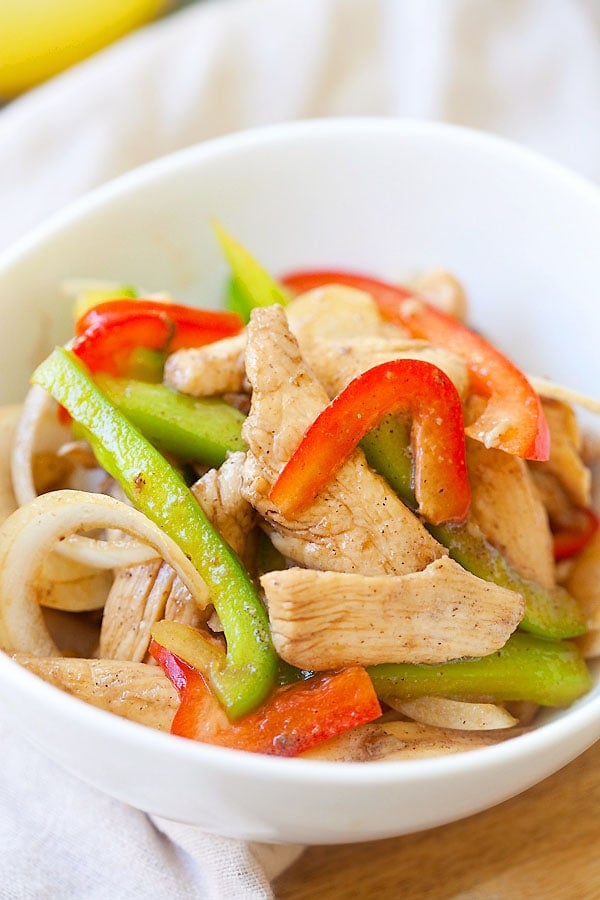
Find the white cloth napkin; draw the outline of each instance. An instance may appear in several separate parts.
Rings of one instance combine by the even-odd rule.
[[[263,900],[272,896],[268,882],[299,855],[301,847],[250,844],[205,833],[196,828],[148,816],[85,785],[50,762],[15,734],[0,727],[2,770],[0,777],[0,846],[3,858],[0,896],[5,900],[72,900],[135,900],[140,897],[149,900],[234,900]]]
[[[594,178],[600,178],[600,2],[594,0],[404,0],[207,0],[129,37],[7,107],[0,116],[0,249],[58,208],[93,187],[148,160],[206,138],[252,126],[298,118],[355,115],[390,115],[445,120],[493,131],[535,147]]]
[[[600,2],[593,0],[368,0],[207,0],[129,37],[0,111],[0,250],[52,212],[106,180],[165,153],[220,134],[262,124],[307,117],[358,115],[390,115],[445,120],[491,130],[539,149],[591,177],[600,180]],[[0,728],[0,844],[3,862],[0,895],[11,900],[30,898],[264,898],[271,896],[269,881],[298,855],[300,848],[255,846],[204,834],[197,829],[150,818],[94,791],[56,768],[14,734]]]

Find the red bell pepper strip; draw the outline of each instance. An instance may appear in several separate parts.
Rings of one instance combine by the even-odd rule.
[[[408,329],[414,337],[426,339],[455,353],[465,361],[470,373],[473,390],[488,399],[484,413],[465,430],[470,437],[519,457],[536,460],[548,460],[550,440],[547,422],[538,396],[523,373],[508,359],[483,338],[452,317],[440,311],[420,297],[404,289],[370,277],[345,272],[329,271],[310,271],[291,274],[282,279],[282,283],[296,294],[327,284],[344,284],[370,293],[384,316]]]
[[[202,673],[153,640],[149,651],[161,666],[179,693],[181,702],[172,723],[171,734],[211,744],[258,753],[283,756],[295,756],[342,732],[378,718],[381,714],[381,708],[369,677],[364,667],[352,667],[336,672],[316,675],[303,681],[277,688],[257,710],[232,723],[208,687]]]
[[[91,326],[76,337],[70,345],[73,353],[84,362],[91,373],[102,372],[118,377],[128,373],[130,360],[134,351],[140,347],[160,351],[167,347],[173,334],[173,327],[166,318],[154,317],[130,313],[124,321],[105,326],[100,324]]]
[[[212,310],[202,310],[180,305],[145,299],[135,300],[118,299],[105,302],[91,308],[77,321],[75,328],[76,337],[72,347],[74,353],[85,362],[91,371],[103,371],[117,376],[125,373],[131,353],[138,347],[169,353],[184,347],[197,347],[239,333],[243,324],[241,318],[235,313]]]
[[[412,418],[411,441],[414,468],[413,477],[416,497],[421,514],[432,523],[463,520],[468,512],[471,496],[466,464],[463,412],[459,395],[450,379],[436,366],[421,360],[401,359],[378,365],[357,377],[329,404],[306,431],[300,444],[280,474],[270,493],[270,500],[287,516],[305,508],[349,456],[362,438],[389,412],[409,412]]]
[[[579,554],[591,539],[598,529],[600,523],[595,513],[590,509],[580,509],[581,519],[579,527],[559,529],[553,532],[553,539],[554,557],[556,561],[573,557]]]

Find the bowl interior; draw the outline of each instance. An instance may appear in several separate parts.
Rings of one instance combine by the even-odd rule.
[[[0,400],[21,398],[33,362],[70,333],[69,304],[59,292],[64,278],[95,277],[131,282],[151,290],[168,289],[183,301],[212,306],[220,302],[225,270],[209,224],[216,217],[275,273],[302,266],[345,266],[395,279],[433,267],[449,268],[465,281],[475,322],[521,365],[588,391],[599,382],[595,335],[600,256],[595,245],[600,203],[597,190],[553,165],[496,139],[449,127],[391,121],[340,121],[291,125],[224,139],[180,153],[121,178],[55,219],[5,257],[0,267],[4,324],[0,340],[3,370]]]
[[[32,367],[57,343],[71,336],[70,305],[59,290],[65,278],[92,277],[136,284],[149,290],[169,290],[180,300],[207,306],[220,304],[226,271],[209,225],[215,217],[275,273],[305,266],[347,267],[397,279],[431,268],[448,268],[464,281],[470,299],[473,322],[524,368],[592,394],[600,384],[600,363],[596,334],[600,258],[595,241],[600,229],[599,191],[553,165],[496,139],[449,127],[375,120],[300,123],[224,139],[167,158],[113,183],[50,222],[0,260],[0,293],[4,328],[0,332],[0,403],[22,400]],[[6,674],[17,694],[34,709],[57,703],[62,717],[69,707],[11,666]],[[96,739],[121,740],[125,748],[139,730],[120,722],[106,726],[106,716],[89,709],[82,721]],[[515,792],[558,766],[600,733],[586,712],[586,739],[566,753],[556,753],[506,790]],[[154,799],[145,801],[100,778],[100,786],[139,805],[191,821],[190,815]],[[244,828],[218,825],[225,832],[291,840],[305,832],[245,824]],[[39,737],[38,741],[53,756],[94,783],[99,783],[51,736]],[[223,766],[233,772],[230,753],[204,753],[204,747],[181,751],[209,761],[208,772]],[[411,829],[405,824],[377,826],[362,822],[357,837],[374,837]],[[342,801],[337,828],[328,825],[330,840],[350,839]],[[576,706],[591,709],[600,720],[600,687]],[[428,825],[477,808],[454,801],[453,812],[427,819]],[[262,766],[266,773],[296,770],[253,760],[248,767]],[[382,777],[349,774],[344,786]],[[441,759],[434,764],[438,775],[458,764]],[[148,738],[159,760],[168,744]],[[555,726],[578,711],[551,714]],[[389,765],[390,783],[398,779],[399,764]],[[498,747],[495,759],[518,752]]]

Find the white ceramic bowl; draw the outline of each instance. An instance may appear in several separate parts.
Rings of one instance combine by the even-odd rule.
[[[523,366],[589,392],[600,388],[600,355],[597,350],[596,321],[600,272],[600,194],[597,189],[545,160],[493,138],[447,126],[372,120],[340,120],[294,124],[230,137],[186,150],[120,179],[52,220],[0,261],[2,401],[21,399],[32,367],[53,344],[69,337],[68,307],[58,294],[58,284],[67,276],[96,276],[170,290],[180,299],[209,305],[220,292],[225,271],[208,224],[216,216],[275,272],[302,266],[344,266],[392,277],[438,265],[455,271],[465,282],[472,302],[473,319]],[[264,757],[200,745],[143,728],[86,705],[42,682],[0,654],[2,712],[47,755],[86,781],[136,807],[228,835],[268,841],[343,842],[391,836],[435,826],[481,810],[522,791],[567,763],[600,736],[600,685],[568,710],[550,714],[537,730],[494,747],[437,759],[371,764],[334,764]]]

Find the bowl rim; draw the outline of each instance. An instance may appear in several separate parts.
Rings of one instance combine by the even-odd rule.
[[[128,742],[132,750],[143,752],[146,748],[192,765],[217,767],[229,774],[241,773],[260,779],[338,786],[378,785],[392,780],[397,783],[420,781],[431,783],[432,779],[492,769],[497,763],[509,764],[561,745],[569,735],[586,732],[596,723],[600,734],[600,697],[583,697],[556,719],[496,745],[443,756],[379,762],[375,767],[352,763],[267,756],[185,740],[121,718],[67,694],[27,670],[2,651],[0,665],[7,687],[18,683],[25,692],[52,706],[58,716],[66,717],[74,727]],[[56,212],[0,254],[0,277],[53,237],[108,206],[112,202],[168,178],[175,171],[185,170],[224,156],[307,138],[329,139],[361,135],[377,138],[390,134],[399,139],[441,141],[500,157],[507,162],[540,174],[597,206],[600,217],[600,186],[539,153],[492,134],[447,123],[380,117],[350,117],[344,118],[302,120],[236,132],[173,152],[117,177]],[[598,739],[589,735],[571,753],[572,758]]]
[[[258,754],[189,740],[136,723],[99,708],[63,691],[26,669],[3,651],[0,655],[0,668],[5,686],[9,688],[11,681],[20,682],[24,692],[30,695],[38,694],[40,700],[53,707],[55,714],[67,720],[77,728],[88,730],[90,735],[102,733],[104,739],[126,741],[132,752],[169,753],[171,762],[221,768],[227,775],[239,774],[244,770],[252,778],[296,782],[299,786],[306,783],[343,787],[377,785],[392,780],[396,783],[422,781],[431,784],[434,779],[447,776],[474,775],[479,771],[494,768],[497,763],[509,764],[561,745],[569,734],[585,730],[600,719],[600,696],[586,701],[584,697],[557,719],[540,725],[525,733],[486,747],[445,755],[420,758],[379,761],[373,766],[357,762],[339,762]],[[572,756],[577,755],[597,740],[592,736],[585,744],[573,749]]]
[[[57,233],[70,227],[93,212],[101,209],[117,198],[125,197],[143,185],[151,184],[169,176],[173,170],[201,164],[215,158],[256,149],[266,144],[294,142],[303,137],[336,138],[360,134],[378,137],[386,133],[401,138],[424,139],[441,139],[455,145],[474,146],[545,175],[600,206],[600,186],[561,163],[527,147],[493,133],[451,123],[405,118],[356,116],[352,117],[314,118],[263,126],[235,132],[193,144],[150,161],[103,183],[52,214],[0,252],[0,272],[20,262],[24,256]]]

